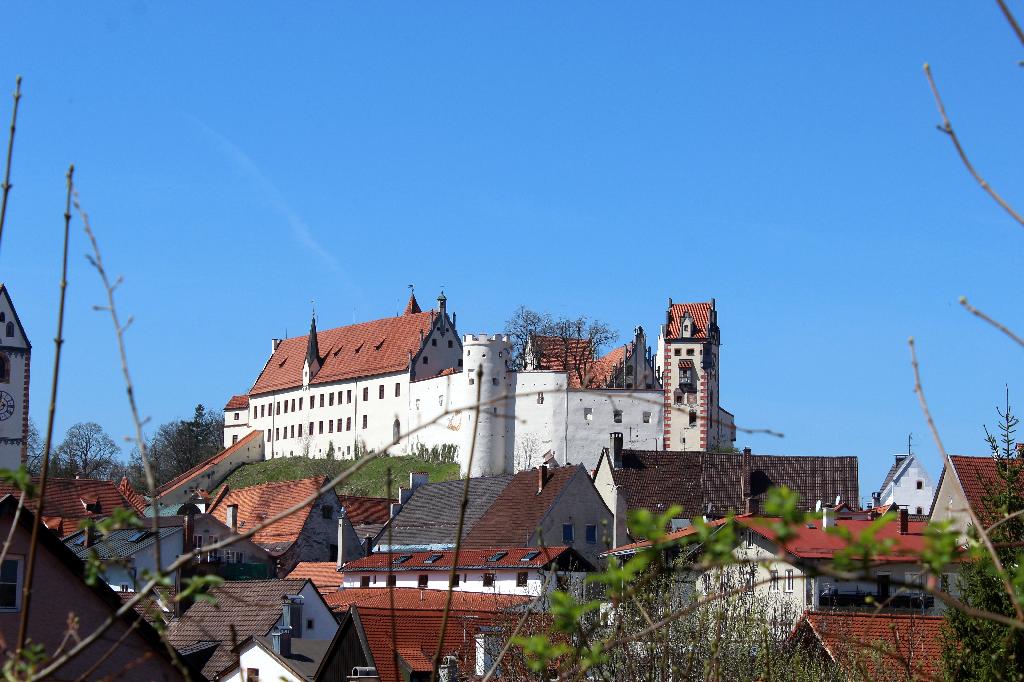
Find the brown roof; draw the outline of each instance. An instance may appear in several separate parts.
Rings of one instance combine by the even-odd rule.
[[[249,405],[249,399],[248,395],[234,395],[229,400],[225,406],[225,410],[247,409]]]
[[[950,462],[956,474],[957,479],[963,490],[968,503],[982,522],[988,525],[996,520],[998,512],[989,509],[986,499],[1003,484],[998,473],[996,460],[990,456],[973,456],[949,455]],[[937,496],[945,471],[945,466],[935,491]]]
[[[380,524],[386,524],[390,516],[390,505],[398,500],[383,498],[348,495],[338,495],[340,503],[352,526]]]
[[[531,348],[533,352],[536,364],[536,369],[541,370],[567,372],[566,357],[571,361],[578,358],[590,358],[594,352],[589,341],[581,338],[566,338],[558,336],[534,335],[531,339]]]
[[[254,439],[261,437],[262,431],[254,430],[232,445],[175,477],[158,487],[158,492],[162,494],[177,487],[198,476],[244,447]]]
[[[613,480],[623,493],[628,510],[644,508],[653,511],[663,511],[673,504],[682,505],[682,516],[689,517],[704,514],[709,503],[712,507],[712,514],[719,515],[732,511],[743,511],[743,455],[736,453],[716,453],[696,451],[658,451],[622,450],[622,467],[612,469]],[[859,503],[858,463],[856,457],[791,456],[784,455],[751,455],[750,466],[751,478],[758,479],[765,485],[785,485],[799,494],[801,508],[806,511],[814,508],[817,500],[831,505],[838,495],[842,501]],[[753,498],[760,501],[765,495],[759,494]],[[600,466],[609,465],[606,457]]]
[[[512,547],[468,548],[460,549],[458,569],[477,569],[542,568],[564,557],[569,561],[581,561],[567,545],[547,547]],[[454,549],[433,551],[399,552],[390,553],[378,552],[345,564],[346,572],[397,572],[419,570],[432,570],[451,569],[454,558]],[[408,557],[399,562],[400,557]]]
[[[710,322],[710,315],[712,308],[711,302],[699,302],[695,303],[684,303],[671,305],[668,311],[669,320],[666,338],[673,339],[681,337],[681,321],[685,311],[689,313],[694,322],[694,326],[692,330],[692,338],[701,339],[708,339],[708,329]]]
[[[297,480],[267,483],[238,489],[229,489],[208,512],[227,525],[227,510],[230,505],[238,505],[238,526],[241,531],[247,530],[286,510],[299,501],[316,493],[327,482],[325,476]],[[299,511],[256,532],[252,537],[252,541],[274,555],[282,554],[297,539],[305,524],[314,503],[312,501]],[[325,494],[335,494],[331,491]]]
[[[887,613],[883,614],[842,612],[807,612],[797,626],[793,635],[799,639],[810,635],[817,639],[828,654],[845,672],[858,679],[938,679],[942,657],[942,617]]]
[[[326,562],[318,562],[304,561],[298,563],[286,577],[290,579],[309,579],[322,594],[326,595],[336,591],[341,587],[343,580],[343,574],[337,570],[336,562],[332,561]]]
[[[542,489],[538,491],[539,469],[532,469],[520,472],[511,479],[484,514],[471,529],[463,544],[468,547],[527,546],[537,528],[564,488],[576,475],[587,475],[582,466],[566,466],[547,469],[547,478]]]
[[[127,495],[113,481],[89,479],[48,478],[45,501],[42,514],[44,524],[62,538],[72,534],[78,530],[78,523],[83,519],[108,517],[114,508],[127,508],[141,515],[145,510],[144,500],[132,491],[132,495]],[[22,494],[10,484],[0,484],[0,496],[9,494],[17,498]],[[37,500],[26,500],[26,506],[33,510],[37,509]],[[38,484],[38,479],[33,478],[33,483]]]
[[[180,617],[169,624],[166,631],[167,639],[173,647],[184,655],[199,643],[212,642],[213,653],[199,666],[208,680],[233,662],[232,637],[239,643],[252,636],[265,636],[281,617],[281,604],[283,595],[298,594],[307,580],[283,579],[261,580],[227,581],[209,591],[214,603],[203,600],[197,601]]]
[[[409,367],[410,353],[415,354],[420,350],[423,336],[429,333],[437,315],[433,311],[406,314],[317,332],[317,344],[324,362],[311,383],[319,384],[401,371]],[[250,395],[302,386],[302,374],[308,348],[308,335],[282,340],[250,391]]]
[[[420,313],[421,309],[415,297],[414,292],[410,292],[410,296],[406,306],[402,314],[405,315]]]

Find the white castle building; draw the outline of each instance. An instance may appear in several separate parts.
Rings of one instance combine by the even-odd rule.
[[[247,395],[234,396],[225,407],[225,447],[254,430],[262,430],[266,456],[352,457],[360,451],[385,449],[397,455],[438,447],[455,449],[463,471],[478,477],[515,472],[547,462],[581,464],[593,469],[610,432],[623,432],[625,446],[640,449],[713,449],[732,446],[736,436],[731,414],[718,406],[719,330],[714,302],[669,305],[655,356],[647,348],[643,328],[636,328],[633,341],[596,360],[584,381],[543,355],[544,336],[533,345],[529,369],[513,370],[511,346],[507,335],[459,334],[441,293],[436,310],[422,311],[412,295],[402,315],[318,332],[315,317],[308,336],[272,341],[272,354]]]
[[[14,307],[6,285],[0,283],[0,469],[15,469],[26,461],[29,423],[29,389],[31,345]]]

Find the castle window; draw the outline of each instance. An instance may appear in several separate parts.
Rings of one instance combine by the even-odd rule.
[[[362,396],[363,401],[368,401],[368,387],[364,387],[363,390],[363,398]]]
[[[537,404],[544,404],[544,396],[543,392],[539,392],[537,398]]]
[[[287,414],[288,412],[289,404],[287,400],[285,400],[284,403],[284,413]]]
[[[674,356],[678,356],[677,357],[681,355],[681,349],[677,348],[675,348],[674,351]]]
[[[11,367],[9,358],[6,354],[0,353],[0,382],[5,383],[10,383],[10,371]]]
[[[444,401],[444,397],[443,394],[438,396],[438,404],[439,406],[443,406]]]
[[[423,356],[423,365],[428,364],[428,358],[427,356]]]
[[[265,415],[265,405],[260,405],[259,409],[260,411],[260,417],[264,417]]]
[[[593,408],[586,407],[588,408],[584,408],[584,419],[589,422],[593,420]]]
[[[689,412],[689,425],[692,426],[697,423],[697,412],[692,409]]]
[[[394,393],[395,397],[400,397],[401,391],[401,386],[400,382],[396,382],[395,385],[395,389]]]
[[[295,436],[295,425],[291,425],[290,430],[290,437],[294,438]]]
[[[379,399],[383,399],[384,398],[385,388],[383,384],[382,383],[379,387]]]
[[[274,440],[279,440],[280,437],[279,432],[279,428],[275,428],[274,431]]]
[[[272,433],[270,429],[267,429],[266,435],[266,439],[267,441],[271,441],[272,439]]]
[[[240,419],[240,414],[239,412],[235,412],[234,415],[234,420],[236,420],[236,421]]]
[[[312,436],[314,432],[314,422],[310,421],[309,424],[308,435]],[[301,424],[300,426],[300,431],[301,429]]]
[[[346,402],[350,404],[352,401],[352,391],[347,389],[346,394]]]
[[[293,398],[291,402],[291,408],[293,412],[295,411],[295,407],[296,403],[295,399]]]
[[[493,385],[497,386],[499,383],[499,381],[497,377],[492,377],[492,385]]]
[[[923,515],[923,508],[919,506],[917,507],[916,508],[916,514],[919,515]]]
[[[367,415],[365,413],[362,417],[362,428],[366,430],[368,423]]]
[[[651,412],[645,410],[642,414],[642,419],[643,423],[650,423],[651,421]]]
[[[346,431],[350,431],[351,429],[351,423],[352,419],[353,418],[350,417],[346,418]]]
[[[328,396],[328,403],[329,407],[334,405],[334,394],[332,391]]]
[[[415,407],[417,411],[420,409],[420,399],[416,399],[415,402]]]
[[[6,320],[6,316],[5,312],[0,311],[0,323],[5,322]]]
[[[396,418],[393,423],[393,439],[396,443],[400,440],[401,434],[401,425],[399,419]]]
[[[237,443],[238,439],[238,435],[233,435],[232,438],[232,444],[233,444]]]
[[[449,339],[447,343],[448,347],[449,348],[453,348],[453,341]]]
[[[15,335],[13,322],[8,322],[6,326],[6,337],[12,337]]]
[[[613,419],[614,423],[622,423],[622,411],[620,410],[614,410],[613,413]]]
[[[255,419],[257,416],[257,410],[256,406],[253,406],[253,418]]]
[[[431,341],[431,345],[435,347],[437,346],[437,339],[432,339]]]
[[[301,438],[303,434],[303,426],[304,425],[300,424],[298,426],[298,436]]]
[[[468,384],[470,385],[474,385],[475,383],[475,378],[471,376],[468,379]]]
[[[324,422],[319,420],[318,425],[318,434],[323,434],[324,432]]]
[[[688,348],[686,354],[688,356],[693,356],[694,354],[694,349],[690,348]]]
[[[917,480],[916,483],[916,489],[920,490],[923,489],[923,481],[921,480]]]
[[[334,431],[334,423],[332,420],[328,420],[328,433],[333,433]]]
[[[337,418],[336,423],[336,427],[339,434],[342,430],[342,418]]]
[[[323,393],[321,393],[319,397],[319,407],[323,408],[325,405],[325,397]]]

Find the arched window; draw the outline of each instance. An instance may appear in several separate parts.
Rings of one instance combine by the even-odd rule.
[[[10,383],[10,361],[7,355],[3,353],[0,353],[0,383]]]
[[[6,327],[6,337],[14,337],[14,322],[7,322]]]
[[[399,419],[396,418],[393,424],[393,440],[397,442],[400,438],[401,432],[401,425]]]

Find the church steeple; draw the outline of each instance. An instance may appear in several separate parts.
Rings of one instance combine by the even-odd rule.
[[[307,346],[307,354],[303,373],[304,385],[308,386],[321,367],[322,361],[319,350],[316,325],[316,316],[314,311],[311,319],[311,323]]]
[[[415,297],[412,285],[410,285],[410,296],[407,304],[403,312],[403,315],[408,315],[422,312],[420,307]]]

